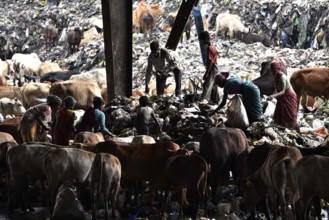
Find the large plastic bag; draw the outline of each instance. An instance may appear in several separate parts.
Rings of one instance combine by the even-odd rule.
[[[227,111],[226,109],[227,120],[225,124],[229,127],[240,128],[242,129],[248,127],[249,125],[249,121],[248,119],[246,110],[240,97],[241,96],[237,94],[233,96],[233,97],[229,102],[227,106],[228,106]]]

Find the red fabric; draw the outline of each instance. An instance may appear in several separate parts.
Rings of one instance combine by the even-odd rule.
[[[295,121],[297,118],[297,97],[295,92],[291,89],[290,89],[286,91],[284,95],[277,97],[277,102],[273,118],[275,123],[284,126],[285,124],[286,123]]]
[[[283,65],[283,63],[279,61],[272,61],[270,65],[271,68],[281,68]]]
[[[211,44],[209,46],[209,61],[210,59],[212,63],[217,64],[217,53],[218,53],[216,48],[215,45]]]

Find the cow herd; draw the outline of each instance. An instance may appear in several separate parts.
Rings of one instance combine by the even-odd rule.
[[[309,210],[313,206],[317,216],[321,219],[321,207],[320,199],[329,200],[326,187],[328,176],[327,172],[329,147],[325,141],[321,146],[310,148],[265,144],[258,146],[249,146],[247,138],[242,130],[234,128],[210,128],[201,135],[200,142],[189,143],[182,148],[173,142],[167,141],[152,143],[140,142],[124,143],[117,139],[109,140],[99,139],[95,133],[89,133],[79,138],[82,143],[68,146],[61,146],[48,143],[34,142],[18,144],[13,139],[0,133],[1,140],[0,149],[0,166],[6,183],[5,188],[8,193],[8,209],[14,216],[18,208],[25,212],[33,211],[33,203],[29,194],[29,189],[31,185],[38,188],[38,195],[34,195],[49,208],[52,219],[60,219],[73,218],[79,215],[83,216],[88,212],[92,213],[94,219],[99,217],[99,209],[105,209],[105,215],[107,219],[111,216],[122,214],[128,203],[142,204],[138,201],[145,192],[144,190],[133,186],[148,184],[149,192],[148,206],[153,207],[156,203],[161,206],[160,215],[165,216],[168,209],[168,203],[173,192],[179,192],[180,198],[180,214],[183,215],[183,207],[188,206],[192,199],[196,210],[192,214],[194,219],[198,213],[198,207],[203,209],[203,214],[207,217],[209,201],[217,203],[216,191],[219,186],[226,185],[230,183],[237,184],[243,200],[240,208],[244,211],[250,213],[251,218],[255,218],[259,207],[264,206],[266,218],[271,219],[279,216],[283,219],[309,219]],[[72,213],[71,208],[81,210],[77,211]],[[90,143],[91,138],[96,142]],[[231,170],[233,178],[229,175]],[[187,148],[193,147],[194,151]]]

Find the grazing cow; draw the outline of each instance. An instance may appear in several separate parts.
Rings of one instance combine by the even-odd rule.
[[[65,219],[76,220],[91,220],[90,215],[85,212],[83,206],[79,200],[78,195],[78,190],[76,186],[76,181],[73,179],[67,179],[59,188],[56,197],[56,203],[54,209],[54,213],[53,211],[51,220],[61,220]]]
[[[54,83],[54,82],[63,81],[69,80],[73,75],[77,75],[81,73],[80,72],[79,70],[71,70],[67,71],[61,71],[49,72],[40,77],[40,83],[48,81]]]
[[[38,77],[40,78],[47,73],[52,72],[56,72],[63,71],[62,68],[61,69],[57,63],[49,62],[42,62],[39,67]]]
[[[327,188],[327,182],[329,185],[329,177],[328,172],[329,162],[329,158],[327,157],[316,155],[312,156],[308,156],[304,157],[297,162],[295,169],[296,177],[300,194],[300,198],[296,205],[297,213],[299,218],[304,220],[309,219],[307,215],[307,210],[309,203],[313,197],[319,197],[325,201],[329,201],[329,196]],[[321,214],[319,217],[321,220]]]
[[[292,74],[290,78],[290,82],[297,96],[297,102],[299,106],[301,99],[302,96],[304,101],[301,103],[303,108],[306,109],[307,95],[315,97],[316,96],[323,97],[328,100],[329,96],[329,68],[307,68],[296,71]]]
[[[49,95],[49,91],[51,86],[47,84],[43,83],[25,83],[21,88],[21,98],[23,106],[27,109],[38,104],[45,103],[46,101],[46,99]]]
[[[234,163],[237,154],[249,147],[248,141],[245,135],[242,130],[234,128],[210,128],[201,135],[200,142],[200,155],[210,164],[211,168],[211,172],[209,177],[209,181],[212,188],[213,200],[215,200],[216,190],[220,179],[221,184],[227,184],[229,180],[229,171],[236,175]]]
[[[166,211],[169,195],[170,190],[178,189],[183,191],[183,188],[190,187],[194,191],[198,197],[198,205],[200,199],[203,199],[204,205],[204,210],[205,216],[207,212],[206,207],[206,191],[208,170],[208,166],[205,160],[201,157],[195,154],[190,155],[179,155],[170,157],[167,161],[166,166],[165,174],[166,178],[165,183],[165,203],[163,207],[163,212]],[[184,194],[182,197],[180,208],[180,215],[183,216],[183,206]]]
[[[0,113],[4,116],[9,115],[22,116],[26,111],[26,110],[20,101],[17,99],[1,98],[0,101]]]
[[[229,33],[230,39],[231,40],[233,40],[234,34],[234,32],[240,31],[243,32],[248,32],[248,28],[245,27],[241,21],[241,19],[238,15],[232,14],[228,14],[224,13],[226,14],[218,14],[216,18],[216,23],[215,40],[216,38],[217,40],[218,32],[221,31],[221,36],[223,40],[226,39],[227,33]]]
[[[72,178],[76,180],[78,184],[86,184],[86,186],[90,186],[90,176],[89,176],[91,168],[95,155],[94,153],[78,149],[68,148],[56,148],[49,151],[44,160],[44,167],[47,178],[48,186],[47,190],[48,198],[50,202],[50,210],[53,210],[54,206],[56,192],[61,183],[65,182],[64,181]]]
[[[273,75],[271,71],[270,65],[272,61],[271,59],[270,61],[266,61],[261,63],[260,77],[257,78],[252,81],[254,84],[258,86],[262,95],[266,95],[268,96],[273,94],[274,92],[274,79]],[[285,67],[285,65],[283,65],[282,71],[285,73],[287,73],[287,71]]]
[[[256,204],[268,193],[271,205],[271,209],[274,215],[276,214],[277,195],[279,199],[281,210],[281,217],[286,219],[287,213],[287,209],[290,201],[294,215],[294,204],[299,198],[298,186],[296,180],[295,171],[294,171],[296,162],[302,158],[302,156],[299,150],[293,147],[287,147],[282,146],[278,147],[271,149],[263,165],[255,172],[246,179],[246,181],[241,184],[241,191],[244,197],[245,203],[245,209],[248,211],[254,210]]]
[[[47,179],[44,170],[44,160],[47,154],[52,148],[59,147],[56,145],[41,143],[25,143],[16,147],[9,149],[7,153],[7,163],[9,171],[10,178],[8,184],[8,190],[9,194],[8,199],[8,207],[11,211],[14,207],[14,202],[19,201],[18,198],[20,198],[21,206],[25,208],[25,204],[23,204],[25,192],[28,185],[28,181],[43,180]]]
[[[236,39],[241,41],[245,43],[246,44],[250,44],[258,42],[261,42],[264,46],[268,47],[272,46],[270,45],[270,41],[266,36],[262,36],[257,34],[247,32],[236,31],[234,34]]]
[[[178,145],[172,142],[161,142],[153,144],[142,144],[122,143],[111,141],[107,141],[105,142],[101,142],[96,145],[96,153],[104,152],[109,153],[115,156],[120,160],[122,167],[122,179],[126,181],[150,181],[150,204],[152,207],[153,200],[155,193],[155,186],[163,182],[165,168],[167,159],[171,156],[175,155],[175,151],[179,149]]]
[[[55,45],[55,41],[58,35],[58,30],[54,25],[50,24],[49,24],[47,25],[46,25],[43,31],[43,36],[45,40],[46,48],[46,50],[49,50],[51,47]]]
[[[67,44],[69,52],[70,56],[71,55],[79,50],[79,46],[81,41],[82,38],[83,40],[83,32],[82,28],[78,27],[74,27],[76,28],[69,28],[67,32]]]
[[[89,107],[93,106],[93,98],[96,96],[100,97],[101,95],[101,91],[100,89],[95,83],[84,81],[66,80],[68,81],[58,82],[56,83],[50,88],[49,93],[55,95],[59,96],[62,100],[69,95],[73,97],[77,100],[77,102],[75,106],[75,109],[86,109]]]
[[[100,142],[104,142],[105,140],[103,134],[100,132],[91,132],[86,131],[82,132],[77,133],[74,138],[74,143],[92,144],[96,144]]]
[[[120,187],[121,173],[121,166],[120,162],[118,158],[110,154],[104,153],[100,153],[95,156],[90,173],[91,173],[91,190],[93,202],[93,219],[96,219],[96,206],[97,202],[100,198],[101,193],[104,192],[104,200],[106,216],[106,219],[109,219],[109,212],[108,201],[111,196],[112,213],[112,217],[115,217],[115,208],[117,196],[119,192]]]

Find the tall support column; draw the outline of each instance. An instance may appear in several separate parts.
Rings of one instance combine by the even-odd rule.
[[[108,97],[111,99],[118,95],[129,97],[132,93],[132,0],[102,0],[102,9],[104,32],[105,55],[107,79]]]
[[[177,14],[172,30],[170,33],[168,40],[165,47],[172,50],[176,50],[178,44],[181,36],[183,32],[184,28],[192,10],[194,5],[196,2],[196,0],[182,0],[182,3]]]

